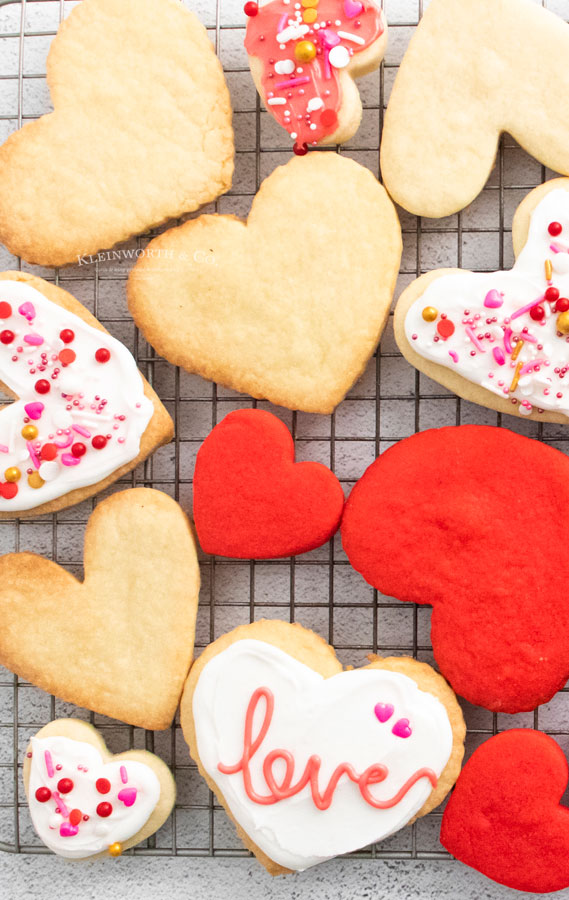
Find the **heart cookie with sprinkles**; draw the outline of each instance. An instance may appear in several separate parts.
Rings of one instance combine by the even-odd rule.
[[[184,691],[181,707],[182,727],[194,761],[236,825],[240,838],[272,875],[307,868],[334,856],[353,851],[383,839],[440,804],[458,777],[464,749],[465,727],[461,711],[447,683],[430,666],[408,658],[373,659],[368,666],[344,672],[332,647],[311,631],[281,621],[263,621],[240,627],[211,644],[193,666]]]
[[[381,7],[372,0],[304,0],[292,8],[290,0],[271,0],[265,3],[246,2],[244,10],[248,17],[245,45],[253,78],[267,109],[288,132],[294,143],[294,152],[303,156],[309,146],[341,143],[351,138],[359,126],[362,114],[361,98],[353,79],[373,71],[381,64],[387,45],[387,27]]]
[[[128,282],[129,307],[138,326],[155,349],[170,362],[236,390],[291,408],[311,412],[330,413],[360,376],[377,345],[387,320],[401,256],[401,230],[395,210],[382,186],[369,171],[348,158],[332,153],[314,153],[277,168],[260,186],[246,223],[233,216],[203,215],[157,237],[134,268]]]
[[[347,499],[342,524],[342,544],[352,566],[373,586],[384,594],[404,601],[432,605],[431,636],[434,658],[455,691],[474,704],[507,714],[530,710],[550,700],[569,678],[569,564],[565,550],[569,536],[569,458],[551,447],[501,428],[465,425],[457,427],[428,430],[393,445],[368,468]]]
[[[167,728],[172,721],[192,658],[199,587],[199,570],[191,525],[178,504],[164,493],[151,489],[137,488],[112,495],[99,504],[91,516],[86,530],[84,557],[85,579],[81,582],[60,566],[31,553],[8,554],[0,558],[0,663],[23,678],[63,700],[139,727],[157,730]]]
[[[23,770],[24,785],[34,828],[46,846],[58,855],[72,859],[90,859],[107,855],[116,857],[157,831],[168,817],[175,801],[175,784],[169,769],[158,757],[144,750],[133,750],[115,755],[109,753],[101,736],[91,725],[76,719],[61,719],[49,723],[32,738],[26,752]]]
[[[460,396],[501,412],[549,422],[569,423],[569,195],[569,179],[556,179],[531,192],[518,209],[513,226],[514,249],[517,257],[513,270],[490,273],[476,273],[459,270],[439,270],[424,275],[412,283],[401,295],[395,311],[395,336],[402,353],[411,364]]]
[[[173,422],[160,401],[138,370],[128,349],[105,331],[98,321],[70,294],[44,280],[18,272],[0,273],[0,386],[16,400],[0,410],[0,518],[48,513],[73,505],[102,490],[143,461],[152,451],[172,438]]]

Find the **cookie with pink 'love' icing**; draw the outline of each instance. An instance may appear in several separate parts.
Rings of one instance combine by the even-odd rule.
[[[181,722],[192,758],[232,819],[243,842],[273,875],[292,870],[302,870],[333,857],[377,842],[440,804],[458,777],[463,754],[464,722],[456,698],[444,679],[427,665],[408,658],[371,659],[369,666],[344,672],[331,646],[307,628],[278,621],[263,621],[240,627],[212,643],[192,667],[181,702]]]

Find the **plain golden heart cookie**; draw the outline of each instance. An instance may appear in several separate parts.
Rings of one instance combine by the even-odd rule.
[[[569,76],[563,62],[569,54],[569,26],[560,18],[530,0],[432,0],[412,38],[397,75],[386,114],[381,147],[381,167],[384,184],[395,201],[414,214],[434,218],[450,215],[469,205],[482,190],[494,164],[501,132],[509,132],[528,153],[555,171],[569,174]]]
[[[362,373],[378,343],[388,315],[401,257],[401,232],[397,214],[383,187],[367,169],[344,157],[330,153],[316,153],[292,160],[266,178],[255,198],[246,223],[233,216],[204,215],[157,237],[132,271],[128,285],[129,309],[150,344],[168,361],[225,386],[280,405],[309,412],[330,413]]]
[[[26,126],[11,136],[0,150],[0,239],[11,252],[35,264],[57,266],[71,263],[211,201],[230,187],[233,168],[233,143],[230,102],[221,67],[202,24],[177,0],[83,0],[61,25],[49,52],[47,78],[55,111]]]
[[[162,492],[141,487],[113,495],[96,506],[86,530],[84,557],[85,578],[82,583],[60,566],[31,553],[8,554],[0,558],[0,663],[20,676],[65,701],[140,727],[159,730],[169,726],[173,718],[192,659],[199,586],[199,571],[194,537],[188,519],[175,501]]]

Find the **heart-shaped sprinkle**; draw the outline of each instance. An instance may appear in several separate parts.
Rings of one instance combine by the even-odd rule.
[[[24,408],[27,416],[33,420],[39,420],[44,410],[44,404],[38,401],[26,404]]]
[[[18,307],[18,312],[23,316],[30,321],[34,319],[36,315],[36,311],[34,306],[31,302],[27,301]]]
[[[67,822],[63,822],[60,827],[60,833],[61,837],[68,837],[75,836],[79,830],[77,826],[74,826]]]
[[[363,7],[363,3],[358,0],[344,0],[343,7],[345,15],[347,19],[352,19],[361,14]]]
[[[136,802],[137,792],[136,788],[128,787],[120,790],[118,794],[118,799],[123,802],[126,807],[131,807]]]
[[[486,295],[484,302],[484,307],[494,309],[502,306],[504,301],[503,296],[495,289],[491,289]]]
[[[394,706],[389,703],[384,703],[378,702],[374,708],[374,712],[378,720],[382,724],[386,722],[390,719],[394,712]]]
[[[395,724],[392,729],[392,733],[396,736],[403,738],[408,738],[412,735],[412,730],[409,724],[409,719],[403,718],[398,720]]]

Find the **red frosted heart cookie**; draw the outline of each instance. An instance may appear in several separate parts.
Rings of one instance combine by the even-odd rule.
[[[522,891],[545,893],[569,888],[569,808],[559,805],[568,781],[568,766],[562,750],[554,740],[541,732],[525,729],[515,729],[497,735],[479,747],[465,766],[445,810],[441,831],[441,842],[455,857],[497,882]]]
[[[344,501],[343,491],[337,477],[322,464],[314,462],[294,463],[294,443],[286,426],[274,415],[262,410],[246,409],[231,413],[213,429],[198,452],[194,477],[194,519],[201,547],[207,553],[238,558],[268,558],[295,555],[314,549],[329,540],[339,527]]]
[[[503,429],[477,426],[461,426],[423,432],[394,445],[374,462],[354,488],[346,504],[342,528],[343,545],[352,565],[378,590],[401,600],[433,605],[431,636],[435,659],[456,692],[476,704],[510,713],[532,709],[551,698],[569,677],[569,460],[555,449]]]

